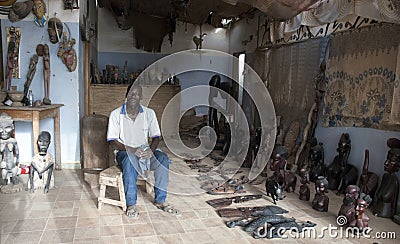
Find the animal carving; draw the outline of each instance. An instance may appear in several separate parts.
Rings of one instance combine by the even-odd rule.
[[[276,201],[279,200],[283,200],[282,189],[281,185],[279,185],[276,181],[272,180],[267,180],[266,183],[266,188],[267,196],[271,196],[273,200],[274,204],[276,204]]]
[[[202,47],[203,37],[208,34],[204,33],[199,36],[194,36],[193,38],[193,42],[194,42],[196,46],[196,50],[201,49]]]

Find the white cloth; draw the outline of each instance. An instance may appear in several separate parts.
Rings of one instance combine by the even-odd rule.
[[[124,104],[111,112],[109,119],[108,129],[107,136],[107,141],[117,140],[123,144],[132,147],[136,148],[142,145],[148,145],[148,137],[154,138],[159,137],[161,134],[160,130],[154,110],[140,105],[140,111],[138,115],[135,120],[129,118],[126,113],[126,105]]]

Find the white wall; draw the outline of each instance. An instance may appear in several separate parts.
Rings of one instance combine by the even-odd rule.
[[[29,68],[30,58],[35,54],[36,46],[41,43],[49,45],[51,65],[50,92],[50,98],[54,104],[65,104],[60,110],[61,158],[63,168],[72,168],[79,167],[80,151],[79,102],[80,90],[79,86],[80,76],[82,72],[81,63],[74,72],[68,72],[67,68],[57,56],[58,44],[54,44],[50,43],[47,31],[47,25],[43,28],[37,27],[33,21],[33,15],[29,14],[24,20],[13,23],[3,16],[1,22],[2,26],[3,60],[5,60],[7,53],[7,48],[5,33],[5,28],[11,26],[20,27],[22,35],[20,49],[20,79],[12,79],[12,85],[16,85],[21,92],[26,79],[26,76]],[[47,8],[49,18],[53,16],[54,12],[57,12],[57,17],[67,24],[71,30],[72,37],[76,39],[77,43],[74,47],[79,58],[83,58],[78,54],[81,52],[78,20],[79,16],[79,11],[75,10],[63,10],[63,1],[51,1]],[[16,122],[15,134],[20,150],[20,162],[26,162],[30,161],[33,155],[33,146],[32,124],[27,122]],[[43,59],[39,58],[34,79],[31,84],[30,88],[33,92],[36,99],[43,99],[44,94],[43,81]],[[40,130],[48,130],[52,135],[52,142],[48,151],[54,155],[54,140],[53,119],[45,119],[41,121]]]
[[[257,31],[258,19],[258,15],[255,15],[252,19],[246,18],[248,19],[242,19],[235,23],[229,32],[230,38],[229,47],[230,45],[229,53],[234,54],[232,53],[243,52],[250,53],[254,52],[257,46]],[[243,41],[250,40],[251,35],[253,36],[252,40],[245,45],[244,45]]]

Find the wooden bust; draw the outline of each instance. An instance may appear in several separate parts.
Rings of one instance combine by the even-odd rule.
[[[395,215],[398,198],[399,186],[399,181],[396,175],[400,168],[400,147],[393,147],[389,142],[390,138],[388,141],[388,146],[391,147],[387,155],[387,159],[384,164],[384,170],[387,172],[383,175],[381,183],[379,187],[375,196],[374,201],[373,211],[374,215],[385,218],[391,218]],[[400,142],[400,140],[396,139],[397,140]]]

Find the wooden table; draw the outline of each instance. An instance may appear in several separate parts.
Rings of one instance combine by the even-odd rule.
[[[53,104],[51,105],[43,105],[39,107],[19,106],[12,107],[8,106],[0,106],[0,114],[4,112],[10,115],[13,119],[15,121],[32,122],[33,140],[34,154],[36,155],[38,153],[38,149],[36,145],[36,142],[40,132],[40,120],[47,118],[54,118],[54,136],[55,150],[56,170],[61,170],[61,154],[60,131],[60,107],[65,106],[62,104]]]

